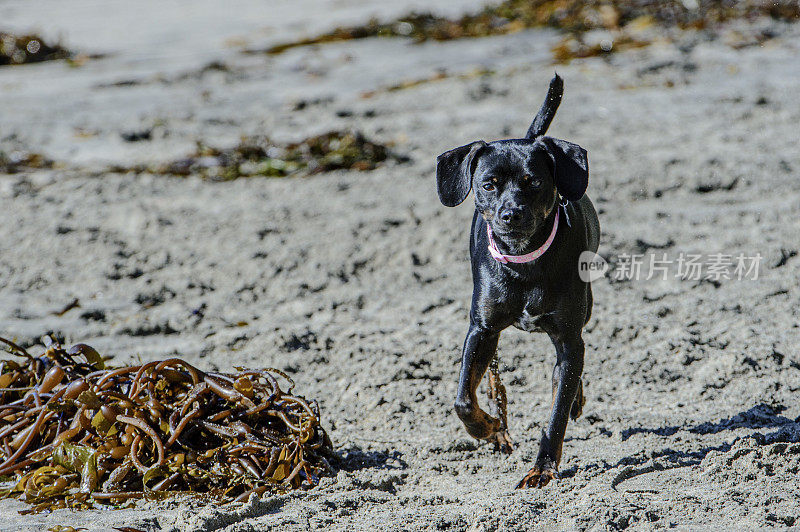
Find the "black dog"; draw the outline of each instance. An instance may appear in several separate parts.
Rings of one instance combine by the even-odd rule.
[[[542,487],[557,476],[568,417],[579,418],[584,402],[581,377],[584,358],[583,328],[590,318],[592,303],[591,285],[579,277],[579,255],[586,250],[597,251],[600,231],[596,212],[585,192],[588,180],[587,152],[575,144],[544,136],[561,100],[564,84],[557,74],[551,82],[547,97],[524,138],[491,142],[477,141],[441,154],[437,160],[437,184],[439,197],[444,206],[453,207],[463,202],[470,191],[474,191],[476,209],[472,224],[470,250],[474,286],[470,315],[470,327],[465,341],[455,410],[472,437],[493,441],[500,450],[512,452],[504,421],[505,405],[498,405],[496,394],[489,398],[500,418],[488,415],[477,405],[476,388],[496,354],[500,331],[512,325],[528,332],[547,332],[556,350],[557,360],[552,377],[553,408],[547,428],[543,433],[536,464],[516,487]],[[490,386],[496,376],[490,372]]]

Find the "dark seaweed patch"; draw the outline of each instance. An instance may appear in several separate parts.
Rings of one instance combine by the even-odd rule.
[[[0,31],[0,66],[24,64],[71,58],[73,54],[68,50],[57,43],[49,44],[39,36],[31,34],[25,35],[16,35]]]
[[[154,167],[111,168],[115,171],[133,171],[182,176],[195,175],[217,180],[230,180],[242,177],[282,177],[300,175],[309,175],[341,169],[362,171],[373,170],[391,157],[401,162],[405,159],[392,154],[387,146],[368,140],[359,132],[332,131],[324,134],[307,138],[299,142],[281,145],[266,138],[245,138],[235,147],[228,149],[220,149],[198,144],[197,151],[187,157]]]
[[[451,74],[445,69],[441,69],[431,75],[426,77],[404,80],[398,83],[377,89],[361,93],[362,98],[370,98],[381,92],[394,92],[415,87],[426,84],[453,78],[461,80],[465,80],[488,77],[494,75],[495,71],[483,68],[477,68],[467,72],[456,74]]]
[[[643,0],[591,0],[586,2],[575,0],[507,0],[501,3],[484,7],[481,11],[452,19],[428,13],[413,13],[385,23],[374,19],[361,26],[339,27],[330,32],[313,37],[275,45],[263,51],[269,54],[278,54],[296,47],[374,37],[406,37],[417,43],[430,40],[443,41],[463,38],[510,34],[527,28],[550,27],[572,34],[577,44],[570,42],[560,44],[555,51],[557,60],[562,61],[577,57],[586,57],[649,44],[626,35],[614,46],[586,45],[576,36],[594,29],[619,30],[633,22],[651,22],[663,27],[670,27],[702,29],[733,19],[752,19],[763,16],[785,21],[800,21],[800,4],[795,0],[766,1],[758,0],[699,0],[695,2]]]
[[[625,34],[621,34],[612,40],[605,40],[598,43],[586,43],[579,33],[563,37],[561,41],[552,48],[554,59],[557,63],[566,63],[575,59],[599,56],[615,52],[644,47],[649,45],[650,41],[635,38]]]
[[[52,168],[54,163],[49,159],[43,155],[38,153],[22,152],[19,151],[8,153],[0,151],[0,173],[13,174],[26,170],[35,169],[43,169]]]

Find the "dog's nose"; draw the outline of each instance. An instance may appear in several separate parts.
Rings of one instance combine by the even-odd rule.
[[[500,214],[501,220],[506,223],[514,223],[519,222],[522,218],[522,208],[508,208],[503,210]]]

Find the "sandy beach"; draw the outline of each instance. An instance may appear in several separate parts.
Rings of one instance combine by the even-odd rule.
[[[679,32],[641,48],[554,65],[552,49],[562,37],[555,29],[531,29],[501,36],[415,44],[400,38],[375,38],[295,48],[273,56],[253,51],[377,17],[386,20],[419,8],[451,16],[479,8],[479,1],[440,2],[352,0],[115,3],[0,0],[0,31],[35,31],[80,53],[103,55],[72,67],[64,60],[0,68],[0,152],[14,157],[37,153],[53,163],[0,175],[0,333],[39,353],[43,333],[90,344],[117,364],[180,356],[202,368],[275,367],[290,373],[302,395],[319,400],[324,424],[341,459],[341,470],[313,490],[225,505],[183,497],[122,507],[21,516],[25,502],[0,500],[0,530],[42,530],[58,525],[104,530],[125,526],[151,531],[346,530],[746,530],[800,526],[800,351],[800,243],[799,139],[800,26],[767,19],[728,23],[714,32]],[[523,136],[555,70],[565,79],[565,97],[549,134],[580,144],[590,153],[589,189],[602,223],[600,253],[615,270],[625,256],[740,255],[761,257],[757,278],[684,279],[671,275],[630,280],[609,275],[593,283],[595,309],[586,330],[585,413],[568,427],[560,479],[541,490],[512,489],[532,464],[550,408],[554,351],[547,337],[508,329],[500,339],[500,367],[508,391],[510,432],[517,448],[508,457],[469,437],[453,410],[461,347],[467,329],[471,286],[467,244],[473,201],[451,209],[440,205],[435,186],[436,155],[474,140]],[[286,144],[334,130],[353,130],[389,148],[392,156],[372,171],[341,170],[287,178],[248,177],[227,181],[123,169],[154,167],[193,154],[199,144],[224,149],[257,135]],[[55,316],[75,298],[80,306]]]

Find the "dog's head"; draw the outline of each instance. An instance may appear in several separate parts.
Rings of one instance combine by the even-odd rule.
[[[548,97],[533,122],[525,138],[491,142],[477,141],[444,153],[437,158],[437,187],[440,200],[446,206],[452,207],[462,203],[473,189],[477,209],[491,226],[493,231],[509,242],[524,242],[538,231],[556,206],[558,195],[572,201],[580,199],[586,190],[588,181],[588,163],[586,151],[578,145],[562,140],[543,136],[560,102],[562,88],[561,79],[557,75],[551,83]]]

